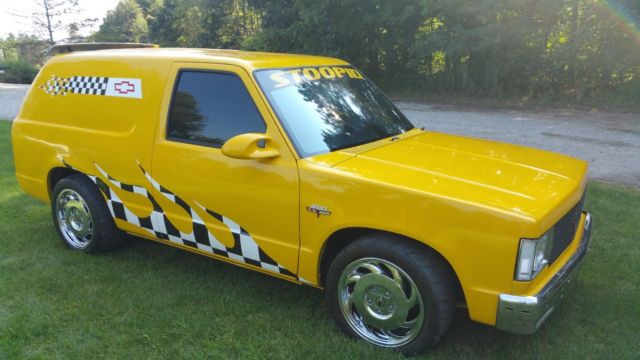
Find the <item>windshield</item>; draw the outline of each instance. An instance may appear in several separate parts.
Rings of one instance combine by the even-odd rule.
[[[413,128],[412,124],[405,117],[382,93],[372,82],[365,78],[356,70],[350,67],[338,66],[322,66],[287,69],[260,70],[255,72],[255,76],[301,157],[306,157],[367,143],[403,133]]]

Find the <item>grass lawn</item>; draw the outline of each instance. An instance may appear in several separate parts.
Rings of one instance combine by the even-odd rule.
[[[293,284],[149,241],[133,239],[119,251],[97,256],[75,253],[66,249],[58,238],[51,223],[49,207],[23,194],[16,184],[10,144],[10,123],[0,121],[0,290],[0,358],[261,358],[316,358],[323,359],[348,358],[403,359],[399,354],[348,339],[338,331],[328,313],[322,291]],[[531,336],[511,335],[470,321],[464,311],[459,310],[452,327],[439,346],[424,357],[438,359],[475,358],[640,358],[640,239],[637,233],[640,220],[640,192],[599,183],[590,183],[586,205],[595,218],[592,248],[564,303],[539,332]]]

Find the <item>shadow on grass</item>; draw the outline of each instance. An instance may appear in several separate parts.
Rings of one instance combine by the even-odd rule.
[[[170,273],[181,273],[183,277],[200,278],[204,277],[214,283],[228,284],[233,283],[239,284],[235,294],[240,299],[268,294],[271,306],[277,306],[285,309],[298,306],[301,299],[311,302],[314,308],[321,309],[324,314],[321,318],[331,322],[329,311],[326,305],[323,290],[292,283],[213,259],[132,235],[127,235],[125,245],[121,248],[106,255],[116,259],[121,263],[135,266],[142,261],[153,262],[155,267],[160,267]],[[484,339],[478,345],[482,347],[489,346],[485,341],[500,343],[512,338],[521,338],[510,334],[498,331],[492,327],[477,323],[471,320],[465,308],[458,308],[451,327],[443,339],[440,346],[447,347],[458,347],[460,343],[473,339]],[[307,319],[300,319],[299,326],[320,327],[326,327],[325,321],[310,324]]]

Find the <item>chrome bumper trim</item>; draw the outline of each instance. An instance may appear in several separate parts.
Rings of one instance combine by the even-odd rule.
[[[519,334],[530,334],[534,333],[554,310],[556,306],[564,296],[565,285],[569,283],[575,272],[587,253],[591,237],[592,221],[591,214],[584,212],[585,216],[584,228],[582,237],[578,249],[562,268],[556,273],[537,295],[533,296],[517,296],[506,294],[500,294],[499,299],[496,327],[501,330]]]

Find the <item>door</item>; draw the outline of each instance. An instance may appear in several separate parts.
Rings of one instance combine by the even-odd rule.
[[[299,183],[296,161],[249,75],[238,66],[198,63],[177,63],[172,69],[165,97],[152,157],[152,169],[144,169],[149,183],[153,186],[156,211],[152,221],[158,237],[198,251],[211,254],[264,271],[291,277],[296,273],[299,242]],[[270,136],[269,146],[278,151],[278,157],[266,159],[235,159],[222,154],[221,147],[229,138],[246,133],[261,133]]]

